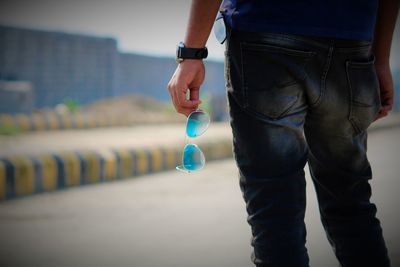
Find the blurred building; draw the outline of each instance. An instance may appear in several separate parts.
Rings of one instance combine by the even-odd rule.
[[[31,112],[34,108],[53,107],[67,99],[72,99],[80,104],[86,104],[100,99],[131,94],[140,94],[164,101],[168,101],[170,97],[166,89],[167,84],[176,67],[176,63],[173,58],[152,57],[129,53],[119,52],[116,39],[50,31],[26,29],[0,25],[0,81],[8,82],[7,89],[3,86],[0,90],[0,113],[8,113]],[[226,116],[226,101],[224,85],[223,63],[205,60],[207,77],[201,89],[213,98],[211,105],[217,118]],[[400,92],[400,53],[398,49],[400,42],[399,19],[393,41],[391,62],[396,90]],[[15,86],[9,86],[12,81],[30,83],[30,90],[17,90]],[[396,93],[395,110],[400,110],[400,94]]]
[[[26,95],[32,102],[31,108],[53,107],[67,98],[72,99],[81,104],[89,103],[99,99],[136,93],[152,97],[161,100],[169,100],[169,95],[166,86],[176,66],[174,59],[144,56],[130,53],[122,53],[118,51],[116,39],[111,38],[97,37],[66,33],[26,29],[6,26],[0,26],[0,81],[26,81],[31,83],[33,90],[30,95]],[[223,63],[207,61],[206,65],[207,77],[202,90],[221,95],[224,95]],[[7,95],[9,106],[0,105],[0,112],[14,113],[24,111],[29,113],[29,105],[24,109],[19,108],[20,102],[10,103],[15,100]],[[4,99],[5,95],[1,93],[0,97]]]
[[[34,107],[34,97],[33,88],[31,82],[21,81],[0,81],[0,108],[1,112],[10,113],[27,113],[31,112]]]
[[[113,96],[117,52],[115,39],[101,38],[53,32],[31,30],[0,26],[0,79],[8,81],[30,81],[33,85],[35,97],[34,106],[39,107],[53,106],[61,102],[67,97],[75,99],[80,102],[85,103],[101,98]]]

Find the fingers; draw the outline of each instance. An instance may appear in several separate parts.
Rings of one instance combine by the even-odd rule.
[[[176,92],[178,98],[178,102],[180,107],[186,109],[196,109],[198,105],[199,105],[201,101],[198,98],[193,100],[191,99],[187,99],[186,96],[186,91],[189,90],[190,90],[190,94],[192,94],[191,91],[193,89],[186,89],[186,88],[182,86],[178,86],[178,89],[174,92]]]
[[[174,106],[177,112],[184,114],[187,116],[194,110],[196,110],[201,102],[199,98],[199,93],[200,87],[204,80],[205,70],[204,66],[203,61],[199,60],[186,60],[179,64],[168,85],[168,89],[170,93]],[[187,89],[190,93],[189,99],[187,99]]]
[[[201,102],[199,99],[195,100],[186,99],[186,92],[182,90],[176,90],[177,100],[178,98],[177,104],[175,107],[178,112],[186,115],[187,116],[194,110],[196,110]]]
[[[393,107],[393,95],[392,90],[384,90],[385,88],[383,84],[382,83],[381,90],[381,106],[377,116],[375,119],[376,120],[385,117],[389,114]]]
[[[383,106],[382,106],[379,112],[381,114],[385,116],[387,116],[391,110],[392,109],[392,105],[385,105]]]
[[[199,96],[200,88],[198,87],[194,87],[190,89],[190,100],[195,101],[195,100],[199,100]]]
[[[378,113],[378,114],[375,119],[374,121],[375,121],[384,117],[387,116],[387,113],[384,112],[380,110]]]
[[[380,91],[381,107],[375,120],[382,118],[388,115],[391,110],[392,110],[393,104],[393,81],[390,69],[390,66],[388,62],[386,64],[382,64],[378,65],[375,66],[379,82]]]
[[[183,114],[187,116],[194,110],[198,108],[198,106],[201,102],[201,101],[198,96],[198,88],[197,91],[197,99],[196,97],[192,99],[192,90],[187,88],[188,87],[183,84],[179,84],[175,83],[176,82],[172,80],[168,85],[168,89],[170,93],[173,104],[177,112]],[[191,95],[190,99],[186,99],[186,90],[190,90],[190,95]]]
[[[375,121],[381,118],[385,117],[389,114],[392,109],[392,105],[382,105],[380,109],[376,118],[375,117]]]

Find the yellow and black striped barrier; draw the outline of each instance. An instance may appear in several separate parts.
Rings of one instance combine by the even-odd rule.
[[[68,152],[35,156],[16,156],[0,158],[0,200],[6,200],[38,193],[47,192],[78,186],[111,181],[174,169],[176,165],[181,164],[182,148],[170,147],[158,147],[160,148],[137,149],[120,149],[100,151],[90,151]],[[224,140],[200,145],[208,161],[230,157],[232,157],[231,140]]]
[[[74,113],[60,114],[53,112],[55,113],[37,114],[33,114],[29,115],[25,114],[18,114],[14,115],[8,114],[0,114],[0,128],[12,128],[22,132],[59,130],[68,129],[85,129],[101,127],[128,126],[135,124],[130,119],[112,116],[102,113]]]

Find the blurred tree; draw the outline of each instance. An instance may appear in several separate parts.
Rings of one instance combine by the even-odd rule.
[[[76,100],[68,98],[64,100],[63,104],[65,104],[69,111],[72,113],[76,112],[79,108],[79,104]]]

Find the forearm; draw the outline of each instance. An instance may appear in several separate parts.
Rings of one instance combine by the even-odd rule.
[[[390,55],[390,51],[392,40],[392,38],[400,5],[400,0],[379,0],[379,6],[375,31],[373,43],[373,51],[375,55],[376,59],[376,64],[381,65],[388,64]]]
[[[185,46],[189,47],[198,48],[204,47],[206,43],[213,25],[216,15],[221,4],[222,0],[193,0],[192,2],[189,19],[188,25],[186,31],[186,35],[184,40]]]

